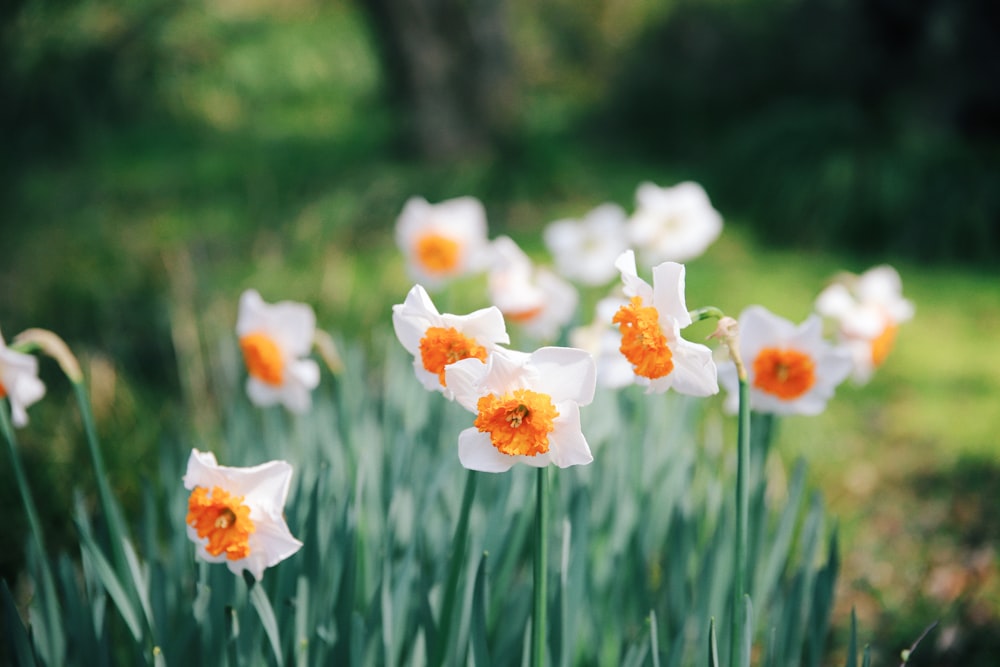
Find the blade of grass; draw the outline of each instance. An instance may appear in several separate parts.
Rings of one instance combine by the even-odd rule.
[[[475,667],[490,667],[491,663],[487,641],[486,612],[486,597],[487,593],[486,582],[488,553],[484,552],[477,570],[473,593],[471,627],[470,639]]]
[[[251,583],[252,579],[245,570],[244,575],[248,582],[249,598],[260,620],[272,650],[276,663],[280,666],[284,664],[279,631],[276,618],[270,602],[262,586],[255,582]]]

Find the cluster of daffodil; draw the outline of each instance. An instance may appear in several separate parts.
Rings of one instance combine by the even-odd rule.
[[[691,182],[664,189],[646,182],[638,187],[632,216],[616,205],[604,203],[579,220],[558,220],[544,228],[544,242],[553,255],[554,271],[536,264],[509,236],[489,240],[484,206],[471,196],[433,204],[417,197],[405,203],[396,225],[396,237],[416,284],[391,313],[396,336],[411,357],[418,382],[475,415],[470,426],[457,435],[458,459],[470,471],[500,473],[520,463],[539,469],[539,508],[544,507],[544,468],[589,464],[594,458],[581,425],[580,408],[593,402],[597,386],[620,388],[635,383],[653,394],[672,391],[703,398],[727,389],[726,406],[780,415],[819,413],[847,376],[865,383],[889,353],[899,325],[913,316],[913,305],[901,296],[900,276],[888,265],[838,280],[818,295],[815,314],[798,325],[757,306],[748,307],[735,322],[712,308],[688,310],[685,294],[686,262],[700,256],[722,232],[722,219],[700,186]],[[246,468],[220,466],[213,454],[193,449],[182,482],[189,493],[185,523],[197,557],[260,580],[265,570],[296,553],[304,545],[291,534],[283,513],[293,471],[290,463],[277,459]],[[280,405],[295,414],[309,412],[321,367],[309,355],[321,340],[311,306],[293,302],[266,303],[256,290],[241,295],[235,330],[247,371],[246,394],[256,406]],[[7,398],[14,427],[28,424],[27,409],[45,395],[33,352],[39,348],[57,357],[73,383],[82,387],[82,376],[62,342],[29,334],[8,347],[0,336],[0,398]],[[490,306],[467,314],[440,313],[428,293],[455,279],[485,272]],[[592,324],[568,330],[580,300],[574,283],[590,287],[608,286],[616,277],[618,284],[598,303]],[[704,317],[718,317],[728,355],[682,337],[682,330]],[[543,346],[529,352],[510,349],[509,322],[537,341],[569,340],[572,347]],[[533,633],[544,633],[545,590],[536,591]],[[533,663],[540,664],[544,641],[533,637]],[[651,283],[640,277],[636,257],[651,268]],[[833,342],[824,338],[824,318],[835,324]],[[463,503],[461,526],[467,526],[471,492]],[[30,515],[33,511],[26,488],[22,490]],[[444,597],[455,595],[453,581]],[[97,468],[99,451],[91,442]]]

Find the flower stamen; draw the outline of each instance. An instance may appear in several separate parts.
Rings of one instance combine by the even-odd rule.
[[[620,351],[633,366],[635,374],[650,379],[656,379],[668,375],[674,368],[671,349],[659,323],[659,314],[655,307],[642,305],[642,298],[637,296],[631,298],[630,303],[621,307],[613,317],[613,323],[618,325],[622,335]]]
[[[501,453],[512,456],[535,456],[549,451],[549,435],[554,429],[553,420],[559,416],[549,395],[525,389],[519,389],[501,396],[492,394],[481,397],[477,403],[478,415],[473,425],[480,431],[490,433],[491,442]]]
[[[243,503],[243,496],[232,496],[225,490],[216,486],[210,490],[199,486],[194,489],[189,497],[188,506],[187,523],[194,528],[199,538],[209,538],[205,550],[214,557],[224,553],[229,560],[238,560],[246,557],[250,554],[249,535],[255,532],[255,524],[250,518],[250,508]]]
[[[804,394],[814,385],[816,380],[814,359],[809,355],[794,349],[764,348],[759,353],[753,363],[754,378],[753,383],[754,387],[784,400],[795,400]]]
[[[439,381],[442,386],[446,386],[445,373],[446,366],[467,358],[475,358],[485,362],[487,358],[487,350],[472,338],[466,336],[453,327],[428,327],[424,336],[420,341],[419,346],[423,366],[428,372],[438,375]]]

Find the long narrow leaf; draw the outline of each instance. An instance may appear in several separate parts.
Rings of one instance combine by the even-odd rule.
[[[6,638],[6,642],[10,656],[11,664],[28,666],[37,664],[27,632],[20,618],[16,605],[5,580],[0,580],[0,606],[2,610],[4,634]]]
[[[491,663],[487,642],[486,611],[487,605],[486,598],[487,594],[486,585],[487,562],[488,554],[484,551],[477,570],[473,593],[470,639],[475,667],[490,667]]]
[[[81,540],[81,547],[84,559],[90,566],[111,598],[136,642],[141,644],[143,637],[142,623],[138,612],[133,605],[132,597],[127,592],[108,561],[103,555],[93,540],[84,535]]]
[[[275,660],[279,666],[284,664],[279,631],[273,609],[267,596],[260,584],[254,584],[249,591],[249,598],[260,620],[270,644]]]

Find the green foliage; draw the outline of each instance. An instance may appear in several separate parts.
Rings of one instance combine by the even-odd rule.
[[[402,350],[391,340],[380,378],[357,348],[345,353],[346,371],[324,382],[311,413],[302,417],[252,407],[237,389],[236,368],[227,369],[219,384],[232,388],[222,422],[225,437],[215,448],[226,465],[248,465],[280,457],[292,462],[296,472],[285,516],[304,549],[254,582],[233,576],[225,566],[196,562],[184,526],[187,493],[181,482],[187,447],[174,443],[161,447],[160,476],[147,485],[142,520],[121,544],[122,561],[116,561],[112,524],[92,521],[82,503],[75,510],[81,560],[54,554],[31,560],[33,577],[52,567],[59,599],[34,598],[27,606],[33,635],[13,633],[10,651],[23,652],[32,645],[44,664],[141,663],[351,665],[440,664],[513,664],[521,660],[529,633],[534,470],[518,468],[504,475],[470,474],[459,466],[454,448],[458,432],[470,425],[469,413],[418,386]],[[601,392],[582,418],[596,457],[592,466],[552,471],[549,541],[553,586],[547,599],[550,621],[546,649],[551,664],[706,664],[712,651],[709,620],[730,618],[734,529],[732,439],[715,435],[720,417],[701,402],[675,396],[649,396],[636,392]],[[763,475],[752,478],[751,543],[753,617],[739,643],[743,665],[766,636],[765,665],[799,665],[825,641],[836,556],[835,539],[821,558],[825,520],[818,500],[804,509],[804,467],[798,467],[786,497],[768,495]],[[66,635],[65,649],[40,640],[54,630]],[[468,538],[463,538],[462,516],[468,516]],[[751,616],[749,597],[738,613]],[[10,624],[11,600],[3,604]]]

